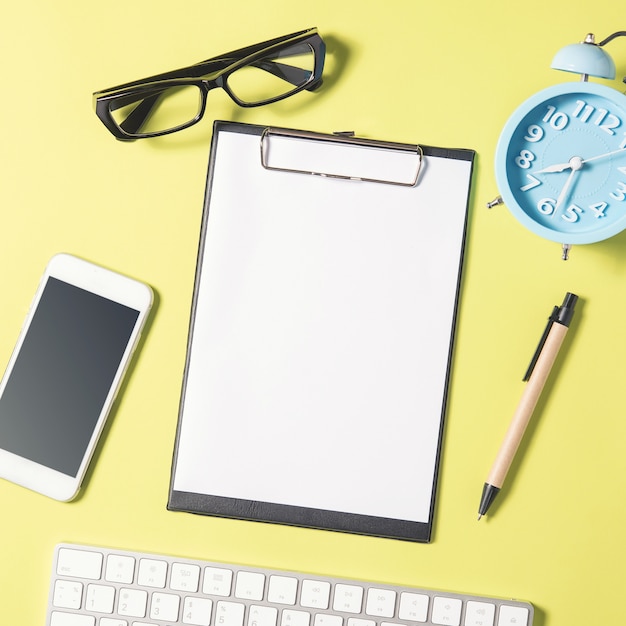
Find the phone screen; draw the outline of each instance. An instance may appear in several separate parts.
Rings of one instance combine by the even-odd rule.
[[[76,477],[139,315],[139,311],[49,276],[0,399],[0,448],[72,477]]]

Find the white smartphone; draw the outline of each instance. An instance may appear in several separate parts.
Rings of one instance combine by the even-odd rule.
[[[60,254],[51,259],[42,278],[0,385],[0,477],[61,501],[72,500],[77,494],[118,389],[138,341],[153,300],[152,290],[142,283],[70,255]]]

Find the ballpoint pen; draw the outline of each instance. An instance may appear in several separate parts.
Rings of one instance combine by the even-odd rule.
[[[569,327],[578,297],[568,291],[561,307],[555,306],[524,378],[527,384],[494,463],[484,485],[479,508],[479,520],[487,511],[501,488],[547,379]]]

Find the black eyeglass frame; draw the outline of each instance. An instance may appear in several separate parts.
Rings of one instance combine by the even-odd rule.
[[[96,114],[109,131],[119,140],[131,141],[136,139],[161,136],[182,130],[196,124],[204,115],[209,90],[222,87],[236,104],[242,107],[256,107],[282,100],[304,90],[313,91],[321,85],[326,49],[325,44],[315,27],[246,47],[214,57],[188,67],[160,74],[95,92],[92,97]],[[228,86],[228,77],[238,69],[251,65],[272,53],[276,53],[300,43],[308,44],[314,53],[314,69],[304,81],[297,80],[293,89],[278,96],[255,102],[246,102],[237,97]],[[160,96],[167,89],[184,86],[197,86],[201,94],[201,101],[198,112],[194,118],[173,128],[155,132],[145,133],[138,132]],[[139,96],[143,96],[144,100],[124,123],[128,126],[123,128],[115,122],[110,113],[110,105],[114,100],[122,105],[126,96],[129,101],[137,101]],[[289,83],[293,81],[283,76]]]

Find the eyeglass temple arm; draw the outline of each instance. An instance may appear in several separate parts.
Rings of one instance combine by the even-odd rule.
[[[163,91],[147,97],[138,104],[138,105],[120,125],[120,128],[125,132],[132,135],[138,133],[141,128],[145,123],[163,95]]]
[[[317,29],[313,28],[308,30],[277,38],[220,55],[181,69],[171,71],[115,86],[108,89],[105,91],[129,88],[135,86],[139,86],[146,83],[179,78],[202,77],[207,75],[224,69],[235,62],[246,57],[273,46],[307,34],[311,37],[317,33]],[[303,41],[294,42],[295,46]]]

